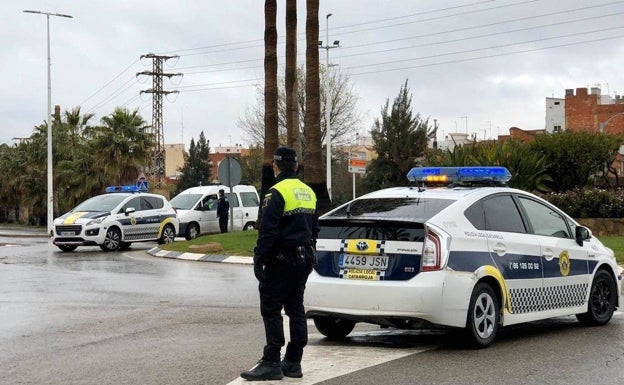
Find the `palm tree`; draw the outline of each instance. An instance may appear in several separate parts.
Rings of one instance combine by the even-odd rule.
[[[113,113],[101,119],[102,126],[94,127],[88,130],[87,134],[92,141],[94,153],[97,159],[97,163],[103,166],[104,178],[111,184],[134,184],[140,172],[140,168],[145,166],[153,144],[152,136],[145,131],[145,122],[136,109],[132,112],[122,108],[116,108]]]
[[[266,193],[275,183],[275,179],[272,168],[273,154],[278,145],[278,98],[277,75],[277,30],[276,26],[277,8],[276,0],[265,0],[265,30],[264,34],[265,50],[264,68],[265,86],[264,98],[265,102],[265,112],[264,117],[265,135],[263,165],[262,169],[261,200],[263,200]],[[259,210],[258,223],[261,221],[261,210]]]
[[[305,118],[306,154],[304,155],[305,177],[307,183],[316,193],[318,201],[318,207],[321,212],[325,211],[330,207],[331,203],[327,190],[327,185],[323,170],[320,119],[320,92],[318,38],[319,32],[318,12],[319,8],[319,0],[306,0],[306,21],[306,111]]]

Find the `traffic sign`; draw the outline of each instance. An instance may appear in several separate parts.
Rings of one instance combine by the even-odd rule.
[[[142,176],[137,179],[136,185],[139,191],[144,192],[150,191],[149,190],[149,183],[145,176],[141,175]]]
[[[242,176],[242,171],[240,163],[233,157],[228,156],[220,162],[218,166],[218,176],[220,183],[228,187],[232,187],[240,183]]]
[[[349,162],[348,171],[351,173],[356,173],[363,174],[366,172],[367,160],[366,161],[367,156],[366,152],[351,152],[349,155]]]

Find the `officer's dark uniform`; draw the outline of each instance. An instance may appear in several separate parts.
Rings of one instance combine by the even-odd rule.
[[[303,303],[305,284],[315,262],[314,253],[315,240],[319,231],[316,198],[313,190],[297,178],[294,170],[280,172],[277,178],[277,183],[268,191],[263,202],[262,214],[257,243],[254,254],[254,270],[260,282],[259,287],[261,311],[265,327],[266,339],[261,365],[279,365],[281,348],[285,343],[281,311],[283,307],[290,322],[290,341],[287,346],[284,361],[297,364],[298,369],[292,377],[301,377],[301,370],[299,364],[303,354],[303,349],[307,342],[307,325]],[[276,159],[287,159],[292,155],[292,162],[296,161],[295,152],[291,148],[279,147],[274,154]],[[266,377],[260,378],[263,374],[262,370],[241,373],[244,379],[278,379],[282,377]],[[281,362],[285,376],[289,374]]]
[[[219,192],[219,197],[217,205],[217,216],[219,220],[220,233],[226,233],[228,230],[229,208],[229,203],[225,197],[224,190],[220,189]]]

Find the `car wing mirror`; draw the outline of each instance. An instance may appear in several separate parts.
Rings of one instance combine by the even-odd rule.
[[[128,207],[127,209],[126,207],[125,214],[128,215],[134,213],[136,211],[134,207]]]
[[[591,238],[591,232],[587,227],[581,226],[576,226],[575,229],[575,239],[577,243],[581,246],[583,246],[583,242]]]

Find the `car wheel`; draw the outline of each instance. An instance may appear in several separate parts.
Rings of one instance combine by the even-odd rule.
[[[339,318],[324,316],[317,316],[313,318],[315,326],[319,332],[330,339],[342,339],[346,337],[354,328],[356,323],[355,321]]]
[[[467,318],[467,324],[464,332],[465,342],[470,346],[480,348],[489,346],[494,340],[499,329],[500,315],[500,307],[498,299],[490,285],[482,282],[476,285],[473,291],[470,302]]]
[[[243,231],[247,231],[254,230],[255,228],[255,222],[250,222],[246,223],[243,229]]]
[[[119,248],[119,250],[123,250],[122,251],[130,249],[131,245],[131,243],[129,242],[121,242]]]
[[[192,223],[188,225],[185,235],[185,239],[187,240],[191,240],[197,238],[199,235],[199,227],[196,223]]]
[[[173,226],[169,224],[166,224],[162,231],[162,234],[158,241],[158,244],[164,244],[173,243],[175,239],[175,230]]]
[[[112,227],[107,230],[104,240],[104,243],[99,247],[105,251],[113,251],[118,250],[122,242],[121,239],[121,233],[119,229],[115,227]]]
[[[586,313],[578,314],[576,316],[580,323],[587,326],[597,326],[604,325],[610,321],[615,309],[617,297],[617,289],[613,277],[606,270],[598,270],[594,278],[592,284]]]
[[[70,252],[75,250],[78,246],[76,245],[57,245],[58,248],[64,252]]]

